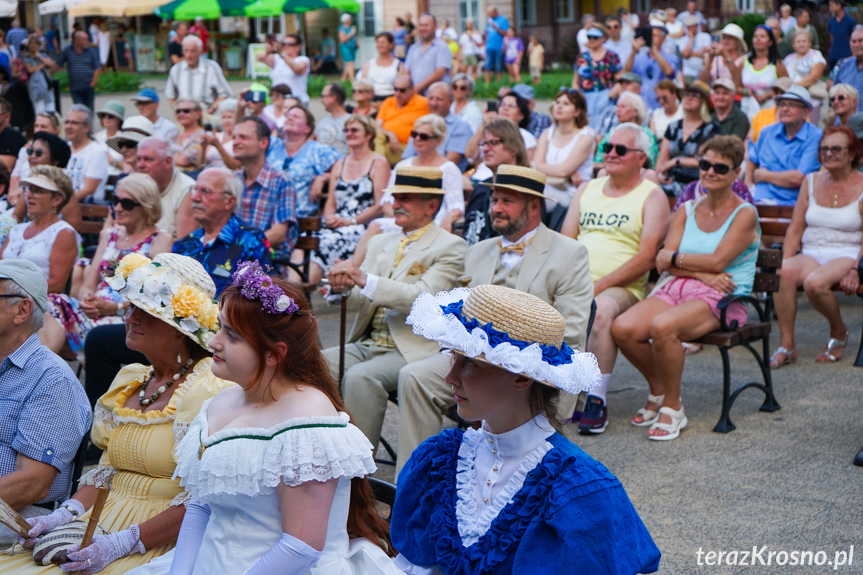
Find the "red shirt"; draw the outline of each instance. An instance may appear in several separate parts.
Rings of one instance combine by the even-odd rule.
[[[204,25],[199,26],[196,24],[189,29],[190,33],[197,36],[201,39],[203,46],[203,50],[205,53],[208,51],[209,39],[209,35],[207,29]]]

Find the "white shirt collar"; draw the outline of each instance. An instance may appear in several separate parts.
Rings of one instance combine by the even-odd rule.
[[[494,434],[487,430],[485,421],[479,431],[483,437],[479,444],[490,450],[496,450],[498,456],[505,458],[522,456],[534,450],[540,445],[545,442],[548,437],[555,433],[555,431],[545,416],[540,414],[513,430],[499,434]]]
[[[538,228],[538,227],[524,234],[522,237],[515,241],[511,241],[505,237],[501,236],[500,240],[503,247],[507,246],[525,242],[531,239],[535,234]]]

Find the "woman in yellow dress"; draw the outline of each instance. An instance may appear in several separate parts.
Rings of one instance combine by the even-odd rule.
[[[212,357],[206,342],[218,331],[215,286],[199,262],[184,256],[163,252],[152,261],[137,253],[122,258],[108,283],[131,303],[126,319],[126,345],[145,354],[151,365],[129,364],[118,373],[108,392],[97,401],[91,438],[104,452],[98,467],[82,476],[79,490],[52,514],[30,520],[32,528],[23,547],[32,548],[40,538],[76,519],[87,521],[99,487],[111,490],[98,524],[108,535],[96,536],[91,546],[77,552],[77,546],[68,549],[68,562],[62,565],[37,565],[31,553],[0,559],[0,574],[61,574],[61,571],[118,575],[168,552],[175,545],[188,498],[177,480],[171,480],[176,464],[171,453],[206,400],[232,384],[211,375]]]

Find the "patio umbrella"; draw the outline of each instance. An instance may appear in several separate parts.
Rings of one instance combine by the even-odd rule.
[[[221,16],[244,16],[244,9],[252,0],[175,0],[165,4],[163,0],[162,5],[155,12],[159,16],[176,20],[193,20],[199,16],[205,19],[215,19]]]
[[[68,10],[75,5],[81,2],[83,0],[49,0],[38,5],[39,15],[48,15],[61,13]]]
[[[73,17],[90,16],[125,17],[146,15],[152,14],[153,10],[164,4],[167,0],[83,0],[82,2],[74,6],[69,9],[69,15]]]
[[[276,16],[282,13],[301,13],[320,9],[333,8],[347,12],[358,13],[360,9],[360,3],[356,0],[253,0],[248,6],[245,11],[245,15],[249,17],[261,17]]]

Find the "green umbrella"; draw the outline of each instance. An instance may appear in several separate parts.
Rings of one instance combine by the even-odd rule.
[[[360,3],[356,0],[252,0],[245,10],[245,15],[249,17],[261,17],[276,16],[282,13],[299,13],[328,8],[335,8],[341,11],[356,13],[360,12]]]
[[[244,16],[244,8],[255,0],[175,0],[155,10],[156,14],[162,17],[177,20],[193,20],[199,16],[205,19],[215,19],[221,16]]]

